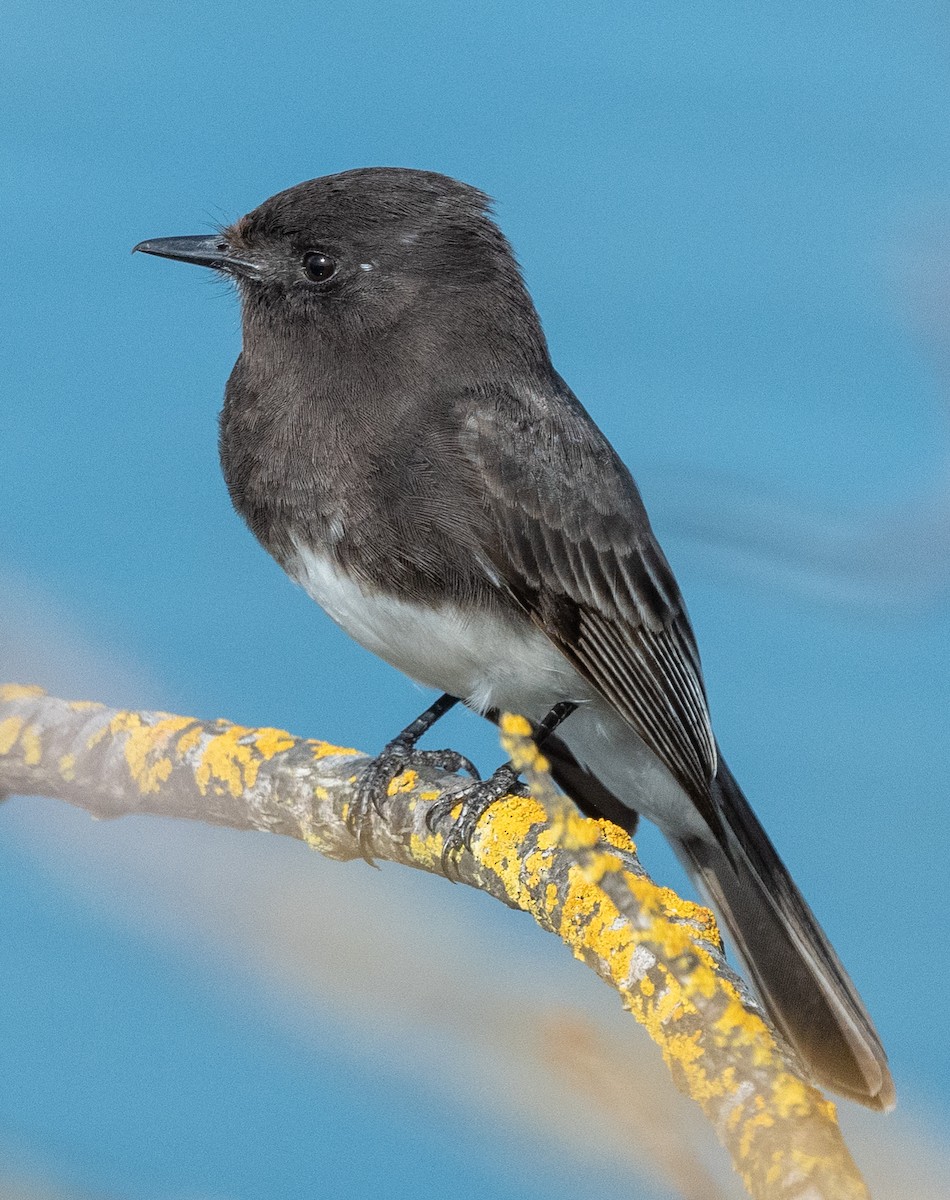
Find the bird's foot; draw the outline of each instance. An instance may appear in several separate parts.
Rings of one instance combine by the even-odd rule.
[[[382,815],[383,807],[389,798],[391,783],[409,770],[436,769],[451,773],[468,772],[476,782],[481,779],[476,767],[467,757],[453,750],[424,750],[416,748],[414,741],[405,731],[385,746],[382,752],[368,764],[358,784],[356,794],[347,815],[346,824],[351,833],[357,837],[361,854],[371,865],[375,865],[369,847],[372,814]]]
[[[426,816],[426,824],[431,831],[448,817],[457,806],[461,805],[461,810],[446,832],[441,857],[443,873],[453,882],[459,882],[458,860],[462,850],[471,850],[471,841],[478,822],[490,806],[507,794],[526,794],[526,789],[511,763],[504,763],[488,780],[475,782],[444,796],[432,805]]]

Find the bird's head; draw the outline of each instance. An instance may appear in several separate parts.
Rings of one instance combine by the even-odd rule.
[[[208,236],[161,238],[140,243],[135,250],[210,267],[235,281],[242,297],[246,336],[287,324],[315,331],[325,339],[378,336],[406,324],[407,315],[436,335],[496,328],[532,342],[543,337],[509,245],[489,214],[489,198],[475,188],[436,173],[396,168],[363,168],[308,181],[277,194],[221,232]]]

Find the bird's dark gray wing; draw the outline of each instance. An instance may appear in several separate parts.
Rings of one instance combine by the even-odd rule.
[[[468,398],[462,440],[477,477],[486,519],[485,555],[487,568],[594,687],[619,712],[689,794],[715,834],[723,832],[710,790],[717,770],[717,756],[695,642],[678,586],[655,538],[634,481],[615,452],[565,384],[557,395],[500,391]]]

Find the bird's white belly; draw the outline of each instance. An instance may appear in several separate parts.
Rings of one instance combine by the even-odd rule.
[[[370,594],[343,573],[329,558],[301,545],[291,575],[338,625],[356,641],[420,683],[456,695],[480,713],[496,707],[519,712],[537,722],[561,699],[585,700],[591,692],[556,647],[526,620],[518,623],[494,612],[465,611],[450,602],[437,606],[418,605],[376,592]]]
[[[580,705],[559,730],[559,735],[579,760],[624,802],[672,833],[707,835],[706,827],[680,786],[619,713],[584,680],[550,640],[526,620],[522,624],[496,613],[465,611],[449,603],[437,607],[412,604],[392,596],[365,591],[326,557],[300,544],[289,573],[344,631],[365,647],[418,682],[460,698],[479,713],[492,709],[520,713],[536,724],[560,701],[573,700]]]

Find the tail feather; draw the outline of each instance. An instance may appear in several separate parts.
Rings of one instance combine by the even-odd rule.
[[[678,843],[676,848],[691,876],[720,914],[770,1016],[823,1086],[873,1108],[885,1111],[894,1106],[895,1094],[885,1052],[851,980],[724,762],[717,777],[718,805],[729,840],[729,852],[710,842],[695,839]]]

